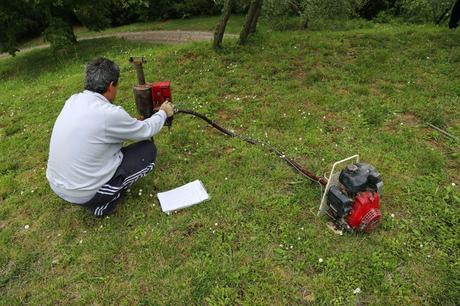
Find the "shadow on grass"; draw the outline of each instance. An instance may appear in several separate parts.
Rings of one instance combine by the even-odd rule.
[[[34,50],[23,54],[18,53],[17,57],[0,60],[0,79],[5,80],[15,78],[20,81],[25,81],[37,78],[44,72],[57,72],[71,66],[80,65],[84,65],[95,57],[102,56],[108,52],[113,51],[117,51],[127,47],[128,43],[123,39],[112,37],[95,39],[81,41],[76,44],[65,49],[54,52],[49,48]],[[151,47],[154,44],[150,43],[137,42],[135,43],[129,42],[129,45],[137,47],[144,45]]]

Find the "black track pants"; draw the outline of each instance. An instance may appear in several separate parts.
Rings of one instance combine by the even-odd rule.
[[[145,140],[122,148],[123,160],[112,178],[98,190],[95,196],[87,202],[81,205],[87,208],[93,214],[97,217],[101,217],[109,213],[115,209],[125,191],[140,178],[144,176],[154,169],[157,151],[155,144],[149,140]]]

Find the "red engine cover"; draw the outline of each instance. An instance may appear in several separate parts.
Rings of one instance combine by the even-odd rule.
[[[364,192],[358,193],[352,206],[352,210],[347,217],[347,223],[353,228],[368,233],[375,229],[381,222],[380,201],[378,193],[366,191]]]
[[[172,102],[172,98],[170,86],[170,82],[169,81],[166,81],[162,82],[156,82],[152,84],[152,93],[153,107],[154,109],[158,109],[167,99],[171,102]]]

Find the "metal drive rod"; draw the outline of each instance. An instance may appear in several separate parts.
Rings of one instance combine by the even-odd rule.
[[[221,126],[210,119],[204,115],[191,110],[175,109],[175,113],[182,113],[192,115],[201,119],[205,121],[212,126],[224,134],[229,136],[238,138],[242,140],[251,144],[258,145],[268,148],[268,150],[274,153],[279,157],[285,160],[292,168],[305,177],[324,186],[326,185],[328,181],[326,178],[318,176],[311,172],[303,168],[297,163],[293,160],[287,157],[280,151],[271,145],[267,143],[257,140],[241,135],[235,133]]]
[[[130,57],[129,61],[134,64],[135,67],[139,85],[146,85],[145,78],[142,64],[145,63],[144,57]]]

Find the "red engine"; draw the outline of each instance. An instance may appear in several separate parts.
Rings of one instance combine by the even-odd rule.
[[[369,233],[377,227],[381,222],[380,199],[379,194],[383,185],[380,175],[373,166],[363,163],[357,163],[346,167],[340,174],[339,179],[340,184],[332,185],[329,190],[327,196],[327,201],[329,208],[329,214],[334,220],[337,226],[348,231],[356,231]]]
[[[379,195],[377,192],[373,192],[365,191],[367,192],[358,193],[356,196],[350,212],[346,219],[347,223],[351,228],[368,233],[375,229],[379,225],[381,220],[380,203]]]
[[[169,81],[166,81],[162,82],[156,82],[151,85],[151,86],[153,105],[154,110],[159,108],[165,101],[169,101],[172,102],[172,98],[170,86],[170,82]]]

